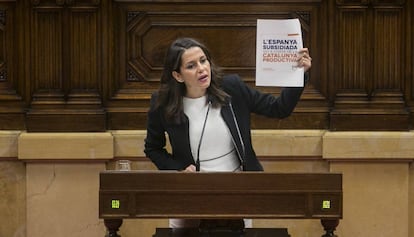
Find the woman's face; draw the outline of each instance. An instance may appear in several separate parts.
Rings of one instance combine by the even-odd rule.
[[[173,77],[179,82],[185,84],[186,88],[186,97],[197,98],[205,95],[207,89],[210,85],[211,79],[211,72],[210,63],[202,49],[199,47],[192,47],[184,51],[182,55],[181,61],[180,72],[173,71]]]

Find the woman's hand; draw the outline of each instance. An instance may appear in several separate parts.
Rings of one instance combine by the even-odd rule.
[[[187,168],[182,171],[184,172],[196,172],[196,167],[193,165],[188,165],[190,166],[186,167]]]
[[[310,57],[308,48],[304,48],[300,50],[299,51],[299,57],[297,61],[299,67],[303,67],[305,72],[309,70],[311,68],[311,64],[312,58]]]

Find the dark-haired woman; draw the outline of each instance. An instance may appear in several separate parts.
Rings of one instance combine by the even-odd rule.
[[[147,135],[145,141],[145,153],[160,170],[176,170],[189,172],[204,171],[262,171],[263,167],[259,162],[252,146],[251,138],[250,117],[251,113],[277,118],[285,118],[291,114],[300,98],[304,88],[284,88],[278,97],[257,90],[246,85],[238,75],[219,76],[208,49],[202,43],[190,38],[180,38],[173,42],[167,52],[159,90],[152,95],[150,109],[148,113]],[[308,51],[305,47],[299,53],[298,66],[303,67],[305,72],[311,67],[311,58]],[[181,227],[195,224],[192,220],[182,221],[177,224]],[[166,133],[172,149],[171,153],[166,150]],[[170,227],[179,227],[173,223]]]

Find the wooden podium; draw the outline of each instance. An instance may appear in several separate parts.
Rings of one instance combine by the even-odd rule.
[[[342,215],[342,175],[333,173],[278,173],[256,172],[234,172],[190,173],[171,171],[102,171],[100,175],[99,204],[99,218],[103,219],[108,232],[107,237],[114,237],[119,236],[117,232],[122,224],[122,220],[126,218],[185,218],[210,219],[236,219],[251,218],[320,219],[326,233],[321,236],[326,237],[332,237]]]

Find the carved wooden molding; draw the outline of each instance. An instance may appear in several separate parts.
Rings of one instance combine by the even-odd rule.
[[[311,16],[310,12],[305,11],[284,13],[242,13],[199,13],[179,12],[155,13],[130,11],[126,13],[127,24],[125,28],[127,37],[126,40],[125,57],[127,61],[126,69],[126,81],[149,82],[158,82],[161,72],[164,55],[169,43],[173,41],[174,39],[183,35],[194,37],[204,41],[216,56],[215,61],[219,63],[223,70],[229,72],[236,72],[248,77],[245,79],[252,81],[255,68],[255,34],[256,20],[259,18],[299,18],[303,26],[304,35],[309,35]],[[231,34],[227,35],[228,41],[220,40],[216,38],[210,38],[216,35],[222,35],[231,28]],[[202,20],[197,19],[198,14],[203,14]],[[309,38],[305,36],[305,43]]]
[[[373,6],[380,5],[385,5],[389,6],[396,5],[401,5],[405,4],[406,0],[358,0],[360,1],[352,0],[336,0],[336,3],[339,5],[375,5]]]
[[[286,4],[295,3],[300,3],[304,4],[317,3],[323,2],[325,0],[255,0],[254,3],[282,3]],[[246,3],[246,1],[240,0],[174,0],[174,3],[196,3],[194,2],[201,3],[232,3],[230,4],[239,3]],[[122,3],[126,3],[130,4],[137,3],[143,3],[143,1],[141,0],[113,0],[113,2]],[[171,0],[153,0],[150,2],[157,3],[171,3]]]
[[[337,5],[347,5],[351,4],[356,5],[366,5],[370,4],[370,1],[372,0],[361,0],[358,2],[355,0],[336,0]]]
[[[0,51],[3,55],[0,55],[0,82],[5,81],[7,81],[7,61],[4,61],[7,59],[5,47],[4,49],[3,47]],[[5,28],[6,30],[6,14],[7,14],[5,10],[0,10],[0,29],[1,35],[0,35],[2,43],[3,42],[7,42]],[[2,45],[2,47],[6,46],[4,45]]]
[[[401,1],[386,2],[367,0],[357,4],[353,1],[338,1],[336,19],[336,46],[339,50],[336,62],[335,98],[334,105],[330,114],[330,128],[334,130],[404,130],[409,128],[409,115],[405,103],[403,87],[405,82],[404,75],[404,52],[404,19],[403,11],[400,5]],[[353,3],[352,7],[347,7],[348,3]],[[386,127],[383,121],[388,121]]]
[[[29,84],[30,88],[30,102],[26,116],[27,131],[102,131],[106,129],[105,115],[103,105],[103,96],[101,68],[102,56],[102,32],[100,10],[97,5],[100,1],[92,0],[84,1],[70,0],[52,1],[41,0],[32,2],[30,27],[31,31],[30,43],[31,69]]]
[[[388,0],[371,0],[372,5],[401,5],[405,4],[406,0],[390,0],[392,1]]]
[[[14,50],[12,47],[15,39],[15,35],[13,33],[13,14],[14,16],[13,8],[6,8],[4,9],[0,9],[0,43],[1,41],[0,50],[0,98],[10,100],[14,101],[13,102],[21,100],[21,96],[17,92],[15,85],[15,77],[13,72],[14,66],[13,57]],[[2,112],[13,110],[19,110],[15,107],[11,106],[8,108],[3,110]]]
[[[69,5],[67,6],[76,5],[99,5],[101,0],[87,0],[89,1],[82,0],[84,1],[78,0],[55,0],[54,4],[49,1],[41,0],[31,0],[31,4],[34,6],[37,6],[45,4],[46,5],[54,5],[58,6]]]

